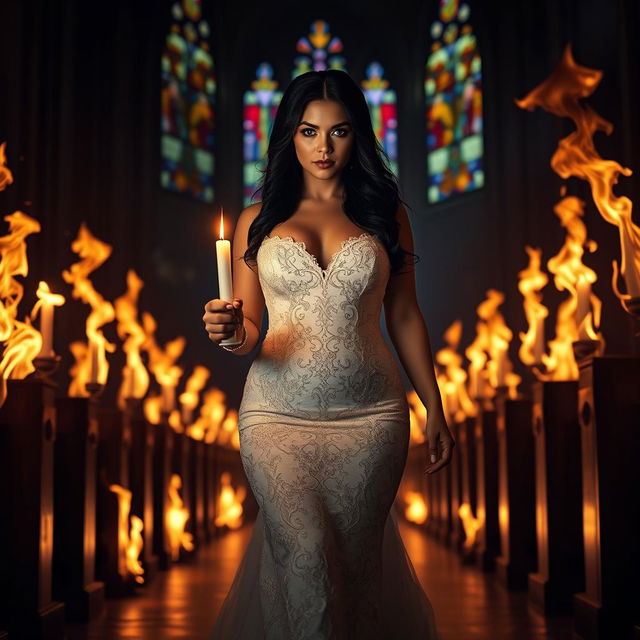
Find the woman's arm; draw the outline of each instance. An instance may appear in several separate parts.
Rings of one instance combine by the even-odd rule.
[[[412,264],[405,264],[400,273],[391,276],[388,282],[384,300],[385,320],[387,330],[409,379],[417,394],[427,410],[427,426],[426,435],[431,456],[438,455],[438,440],[442,448],[442,458],[427,468],[431,473],[448,464],[454,443],[446,423],[440,394],[436,378],[428,331],[416,298],[415,269]],[[406,251],[414,252],[413,236],[405,207],[400,202],[396,216],[399,226],[399,242]]]

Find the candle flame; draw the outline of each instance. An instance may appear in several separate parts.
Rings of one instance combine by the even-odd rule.
[[[221,207],[220,227],[219,232],[219,239],[224,239],[224,231],[223,212],[223,208]]]

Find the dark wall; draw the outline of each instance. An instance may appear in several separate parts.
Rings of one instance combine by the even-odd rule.
[[[603,80],[587,103],[615,126],[610,137],[598,132],[595,139],[600,154],[631,168],[635,175],[620,180],[615,192],[638,201],[638,123],[633,111],[638,102],[638,44],[631,36],[638,23],[638,4],[630,0],[501,3],[497,0],[471,3],[471,17],[483,57],[486,187],[437,205],[427,205],[423,81],[430,25],[437,14],[437,2],[395,2],[393,8],[363,1],[323,3],[322,12],[294,3],[208,3],[207,8],[218,84],[216,134],[216,202],[206,204],[159,189],[159,57],[169,19],[169,2],[90,4],[69,0],[54,2],[7,3],[0,26],[2,64],[0,73],[0,140],[7,140],[7,154],[16,183],[0,195],[0,211],[8,213],[18,208],[40,220],[43,231],[28,239],[30,270],[21,314],[30,310],[38,280],[47,279],[57,291],[70,294],[59,273],[77,259],[69,248],[82,220],[98,238],[114,245],[113,256],[92,277],[97,288],[111,301],[124,291],[126,270],[134,267],[145,282],[140,306],[156,315],[160,342],[185,334],[188,344],[183,363],[188,370],[198,361],[213,369],[212,381],[229,394],[229,402],[237,407],[249,358],[237,358],[210,345],[201,327],[202,304],[217,294],[213,225],[223,205],[227,218],[234,221],[242,207],[242,95],[263,59],[273,63],[281,89],[289,83],[296,39],[307,33],[311,21],[322,16],[343,42],[349,70],[359,81],[369,60],[378,59],[398,96],[400,173],[403,197],[408,204],[415,238],[418,295],[435,351],[441,347],[443,331],[458,317],[464,323],[463,348],[474,336],[477,307],[490,287],[507,294],[503,312],[515,336],[510,354],[519,374],[526,375],[517,361],[518,332],[526,329],[516,274],[527,265],[525,244],[542,247],[545,262],[560,249],[564,236],[553,210],[563,182],[548,165],[559,140],[574,130],[571,122],[541,111],[525,112],[514,103],[549,76],[569,42],[578,64],[604,71]],[[600,274],[593,291],[604,300],[602,328],[610,354],[633,351],[631,324],[610,289],[611,260],[620,257],[616,229],[603,221],[596,210],[586,183],[570,178],[566,191],[585,200],[585,224],[600,248],[584,260]],[[57,342],[65,373],[72,360],[62,345],[83,337],[86,306],[72,300],[58,316]],[[552,338],[556,303],[563,298],[549,284],[543,298],[552,308],[546,334]],[[115,340],[115,322],[104,331]],[[123,360],[111,359],[114,375]]]

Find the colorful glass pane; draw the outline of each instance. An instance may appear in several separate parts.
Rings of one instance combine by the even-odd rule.
[[[268,62],[262,62],[257,69],[256,79],[251,84],[251,89],[244,93],[243,136],[244,182],[244,191],[243,198],[244,206],[251,204],[261,175],[260,170],[264,167],[269,138],[277,110],[283,94],[277,90],[278,84],[273,78],[273,68]],[[259,201],[259,192],[256,196]]]
[[[428,165],[428,201],[432,203],[444,200],[454,194],[471,191],[483,186],[484,182],[481,59],[476,40],[468,21],[470,13],[469,6],[456,0],[440,0],[439,18],[431,26],[432,47],[426,65],[425,89]]]
[[[339,38],[330,34],[328,22],[319,19],[312,22],[309,33],[299,39],[296,45],[296,50],[301,54],[294,59],[294,69],[292,73],[292,79],[308,71],[313,70],[317,71],[329,69],[336,69],[346,71],[344,58],[339,54],[343,49],[343,43]]]
[[[384,77],[384,70],[381,64],[374,61],[369,64],[366,70],[366,78],[361,84],[370,112],[374,131],[389,159],[390,167],[394,174],[398,177],[397,128],[397,116],[396,95],[395,91],[389,88],[389,83]]]
[[[213,153],[215,112],[214,105],[216,86],[213,61],[207,40],[210,32],[209,25],[201,16],[200,0],[182,0],[173,4],[171,8],[173,23],[166,38],[161,61],[161,185],[173,191],[190,195],[206,202],[212,202],[214,197],[213,180],[215,166]]]

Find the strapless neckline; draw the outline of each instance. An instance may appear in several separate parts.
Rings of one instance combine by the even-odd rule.
[[[265,235],[263,241],[272,240],[276,240],[288,242],[301,249],[303,253],[311,259],[312,263],[320,272],[324,280],[330,271],[337,258],[351,243],[359,241],[365,238],[375,238],[372,234],[364,232],[358,236],[351,236],[341,242],[340,248],[331,256],[326,268],[322,268],[315,255],[309,252],[304,241],[295,240],[290,236],[285,236],[281,237],[277,235],[271,236]]]

